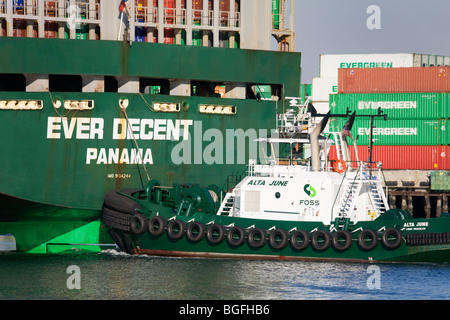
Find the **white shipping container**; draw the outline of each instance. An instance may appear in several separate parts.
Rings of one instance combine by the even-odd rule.
[[[320,77],[338,77],[338,68],[369,68],[382,67],[386,68],[409,67],[413,67],[446,65],[450,65],[450,57],[424,54],[404,53],[395,53],[391,54],[338,54],[320,55],[320,62],[319,71]]]
[[[312,78],[311,95],[311,101],[329,101],[329,94],[337,94],[338,90],[338,77],[322,77],[320,78]]]
[[[414,67],[418,67],[437,66],[449,66],[450,61],[450,57],[441,56],[424,54],[416,54],[415,56]]]
[[[443,57],[443,66],[450,66],[450,57]]]

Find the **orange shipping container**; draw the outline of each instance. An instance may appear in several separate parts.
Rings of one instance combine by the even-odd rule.
[[[373,145],[372,161],[381,162],[383,170],[450,170],[450,146],[387,146]],[[367,161],[369,156],[369,151],[368,146],[357,146],[358,157],[360,161]],[[337,158],[335,146],[331,146],[329,153],[329,160],[337,160]],[[356,161],[355,149],[350,146],[350,152],[352,161]]]
[[[361,68],[339,69],[338,74],[338,93],[398,93],[402,92],[406,93],[413,92],[450,92],[450,67],[440,66],[438,67],[422,67],[400,68],[379,68],[365,69]]]

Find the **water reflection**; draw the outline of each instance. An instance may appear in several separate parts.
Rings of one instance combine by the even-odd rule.
[[[0,254],[0,299],[178,299],[232,300],[259,299],[264,300],[335,299],[450,299],[449,265],[423,265],[379,264],[381,289],[370,289],[367,285],[369,264],[310,262],[197,259],[165,258],[142,256],[137,257],[119,254],[113,251],[105,251],[100,254],[42,255]],[[70,265],[78,265],[81,271],[81,290],[69,290],[65,284],[69,276],[66,271]]]

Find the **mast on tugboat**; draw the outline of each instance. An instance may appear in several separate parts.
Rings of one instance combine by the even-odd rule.
[[[328,116],[334,118],[345,118],[350,116],[350,118],[347,122],[342,129],[341,134],[342,132],[344,137],[350,136],[350,131],[353,125],[355,117],[369,117],[370,121],[369,146],[369,156],[368,160],[369,168],[369,178],[372,178],[373,140],[373,127],[374,129],[373,122],[375,117],[381,117],[385,121],[387,121],[387,115],[382,113],[384,112],[380,109],[382,108],[378,108],[377,114],[365,115],[357,115],[355,110],[351,115],[348,107],[345,114],[329,114],[331,113],[323,114],[319,114],[316,110],[311,102],[309,102],[308,107],[308,111],[310,111],[312,117]],[[358,135],[355,139],[356,140],[358,139]],[[346,143],[348,141],[345,139]]]

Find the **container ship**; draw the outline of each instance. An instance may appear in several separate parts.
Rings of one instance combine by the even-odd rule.
[[[157,179],[165,184],[216,183],[225,185],[245,170],[254,139],[266,136],[274,128],[276,111],[284,109],[284,96],[298,96],[301,70],[301,53],[294,52],[293,1],[245,0],[155,0],[109,1],[91,0],[2,0],[0,4],[0,124],[2,130],[0,166],[0,249],[32,253],[51,253],[74,249],[98,251],[114,243],[99,220],[104,196],[109,190],[144,186],[149,179]],[[273,51],[274,38],[278,47]]]

